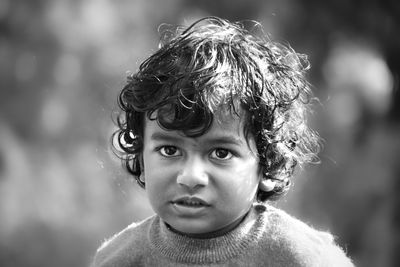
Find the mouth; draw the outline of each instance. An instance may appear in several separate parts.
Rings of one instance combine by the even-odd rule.
[[[172,201],[173,204],[181,206],[196,208],[198,208],[210,206],[210,204],[203,200],[199,198],[195,197],[183,197]]]

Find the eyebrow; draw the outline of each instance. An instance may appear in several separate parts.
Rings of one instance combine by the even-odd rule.
[[[208,145],[219,145],[217,144],[234,145],[239,146],[243,145],[243,141],[239,138],[236,136],[232,135],[228,134],[230,135],[226,135],[218,136],[214,138],[206,139],[204,143]],[[156,132],[151,135],[150,139],[152,140],[159,141],[182,142],[182,138],[174,136],[174,135],[167,134],[160,132]],[[196,139],[198,138],[194,138],[192,139]]]
[[[212,145],[224,144],[225,145],[233,145],[240,146],[244,143],[239,138],[235,136],[228,135],[226,136],[222,136],[214,138],[212,138],[206,141],[207,144]]]
[[[178,137],[171,135],[159,132],[156,132],[152,134],[150,138],[151,140],[160,141],[173,141],[178,142],[182,140]]]

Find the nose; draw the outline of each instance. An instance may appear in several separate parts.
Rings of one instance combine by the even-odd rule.
[[[208,176],[206,168],[206,163],[199,157],[193,157],[188,159],[183,163],[184,165],[178,175],[177,179],[177,183],[182,186],[186,187],[192,190],[198,187],[202,187],[208,185]]]

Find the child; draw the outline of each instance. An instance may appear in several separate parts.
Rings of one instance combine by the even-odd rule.
[[[249,32],[240,24],[209,16],[196,22],[186,29],[179,28],[174,31],[164,31],[159,50],[142,63],[138,72],[128,77],[128,82],[120,94],[119,103],[123,113],[118,122],[120,130],[116,132],[127,168],[141,186],[145,188],[155,215],[139,223],[134,223],[104,243],[97,252],[93,266],[295,266],[353,266],[345,254],[334,242],[330,234],[317,231],[265,202],[287,191],[296,165],[314,161],[319,148],[317,135],[307,127],[305,117],[310,104],[311,93],[304,75],[309,66],[307,59],[290,48]]]

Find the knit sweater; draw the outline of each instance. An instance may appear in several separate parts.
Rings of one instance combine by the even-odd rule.
[[[93,263],[93,267],[163,266],[258,266],[289,267],[293,266],[322,267],[337,266],[341,267],[354,266],[340,247],[335,244],[333,238],[330,234],[318,231],[280,210],[270,206],[257,204],[251,210],[239,226],[224,235],[207,239],[194,238],[179,234],[170,230],[157,214],[139,223],[134,223],[104,243],[98,250]]]

